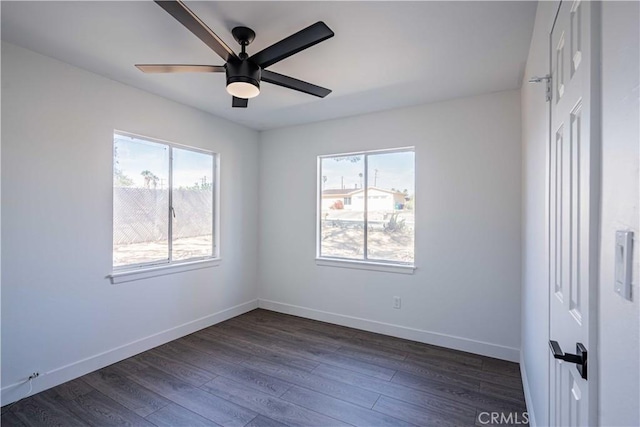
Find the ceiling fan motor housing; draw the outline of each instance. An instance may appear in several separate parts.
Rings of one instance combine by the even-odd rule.
[[[248,60],[244,60],[240,61],[231,61],[226,64],[226,73],[227,85],[238,82],[250,83],[258,88],[260,87],[261,69],[259,66]]]

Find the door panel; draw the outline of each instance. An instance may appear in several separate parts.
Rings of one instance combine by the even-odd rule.
[[[596,149],[597,138],[594,131],[593,84],[591,65],[592,36],[591,23],[594,2],[578,1],[562,1],[551,36],[550,49],[552,87],[551,116],[551,135],[549,147],[549,249],[550,339],[558,342],[565,353],[576,354],[576,343],[582,343],[590,351],[588,379],[584,379],[573,364],[550,357],[550,423],[561,426],[594,425],[595,400],[594,371],[595,340],[594,312],[590,309],[595,295],[597,256],[595,238],[598,234],[598,216],[596,200],[598,196],[599,174],[599,156]]]

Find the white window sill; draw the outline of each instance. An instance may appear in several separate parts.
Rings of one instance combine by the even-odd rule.
[[[219,266],[221,262],[220,258],[213,259],[201,260],[189,262],[173,264],[169,264],[158,266],[141,268],[133,270],[117,271],[105,277],[110,280],[112,284],[116,284],[139,280],[193,270],[208,268]]]
[[[411,265],[394,264],[366,261],[346,260],[322,258],[316,258],[316,265],[321,266],[356,269],[404,274],[413,274],[416,268],[415,266]]]

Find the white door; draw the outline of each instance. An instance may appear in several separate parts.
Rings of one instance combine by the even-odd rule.
[[[598,77],[591,66],[598,66],[596,39],[598,26],[591,23],[599,16],[599,5],[593,1],[561,1],[551,36],[551,130],[549,150],[549,250],[550,340],[556,341],[564,353],[577,354],[576,343],[582,343],[587,351],[586,380],[577,369],[579,365],[554,358],[550,350],[550,424],[559,426],[596,425],[595,356],[596,350],[595,332],[598,228],[600,164],[599,145],[599,101],[595,85]]]

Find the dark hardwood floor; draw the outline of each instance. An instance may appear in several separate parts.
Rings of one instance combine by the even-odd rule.
[[[482,413],[519,414],[511,421],[521,421],[526,410],[518,364],[258,309],[161,346],[2,408],[1,426],[99,426],[122,425],[149,426],[245,426],[258,427],[281,426],[447,426],[487,425],[490,415],[477,416]]]

